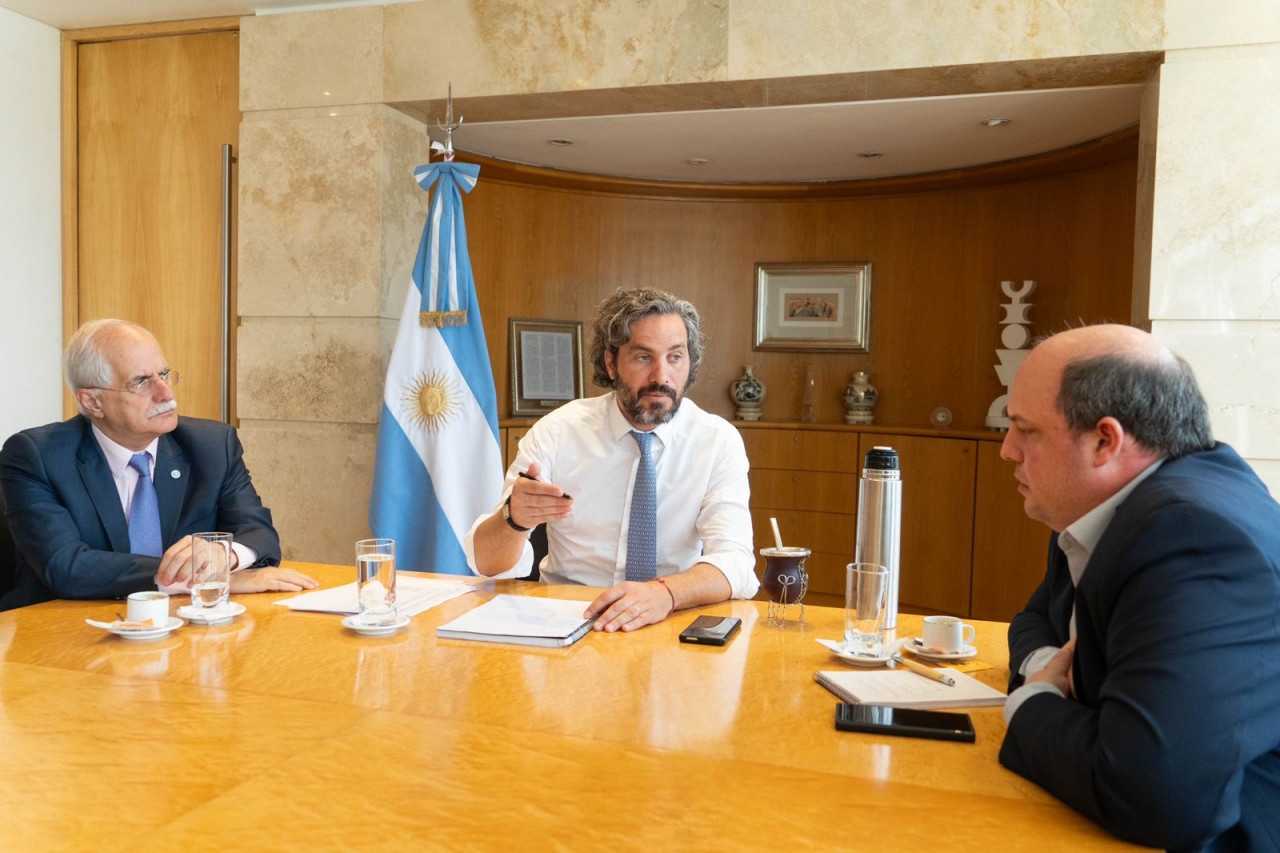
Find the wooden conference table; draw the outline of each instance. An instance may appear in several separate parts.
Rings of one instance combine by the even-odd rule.
[[[236,596],[249,610],[225,627],[185,626],[159,641],[130,643],[84,624],[85,617],[111,620],[119,602],[52,602],[0,615],[0,850],[650,849],[1034,849],[1041,851],[1128,847],[996,762],[1004,729],[1000,708],[970,709],[978,735],[974,745],[835,732],[833,696],[811,680],[814,670],[843,666],[813,639],[842,635],[842,610],[811,606],[804,625],[770,626],[763,603],[740,601],[689,611],[632,634],[592,634],[566,650],[438,640],[433,629],[499,591],[590,600],[593,589],[482,580],[474,592],[421,614],[393,638],[363,638],[340,626],[339,617],[274,606],[285,594]],[[744,628],[725,649],[679,644],[676,636],[697,612],[737,615]],[[1005,625],[976,622],[979,658],[993,667],[974,675],[1003,689],[1006,679]],[[354,568],[294,563],[329,587],[353,580]],[[900,630],[916,633],[920,619],[905,616]]]

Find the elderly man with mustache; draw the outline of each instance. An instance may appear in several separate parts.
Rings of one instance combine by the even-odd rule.
[[[279,566],[280,544],[269,513],[253,487],[234,428],[220,423],[178,416],[174,390],[180,375],[169,367],[157,340],[143,327],[121,320],[107,319],[86,323],[73,335],[63,355],[64,374],[81,414],[65,421],[23,431],[9,437],[0,453],[0,492],[17,553],[16,585],[0,599],[0,611],[57,598],[112,598],[147,589],[181,590],[190,582],[191,534],[206,531],[231,532],[235,542],[231,592],[291,591],[316,587],[314,578]]]
[[[704,411],[684,396],[696,377],[705,350],[698,313],[691,303],[657,289],[619,291],[600,304],[594,324],[591,356],[595,384],[612,390],[603,396],[572,401],[540,419],[520,443],[518,455],[507,474],[502,505],[476,522],[463,542],[469,566],[479,575],[520,578],[532,572],[529,530],[547,524],[548,552],[539,569],[546,581],[607,587],[585,610],[597,630],[630,631],[663,620],[677,609],[754,595],[757,590],[749,509],[748,462],[740,435],[726,420]]]

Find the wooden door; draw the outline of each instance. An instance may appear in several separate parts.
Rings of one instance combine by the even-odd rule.
[[[183,375],[177,391],[181,414],[219,419],[222,390],[222,287],[221,282],[222,144],[238,145],[238,31],[222,31],[80,43],[76,45],[76,226],[75,323],[112,316],[138,322],[156,333],[171,366]],[[234,275],[230,317],[234,318]],[[233,338],[228,355],[235,353]]]

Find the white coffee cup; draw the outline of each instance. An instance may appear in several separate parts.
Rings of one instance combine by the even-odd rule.
[[[144,622],[149,621],[156,627],[166,626],[170,617],[169,608],[169,596],[165,593],[157,591],[145,591],[130,594],[127,598],[127,620],[131,622]]]
[[[922,629],[923,644],[927,649],[948,654],[959,653],[972,644],[976,634],[974,627],[953,616],[937,615],[923,618]]]

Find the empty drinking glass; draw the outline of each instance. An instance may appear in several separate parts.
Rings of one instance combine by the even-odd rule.
[[[847,565],[846,592],[846,621],[844,647],[849,654],[877,657],[882,655],[888,591],[888,571],[883,565],[872,563],[851,563]]]

